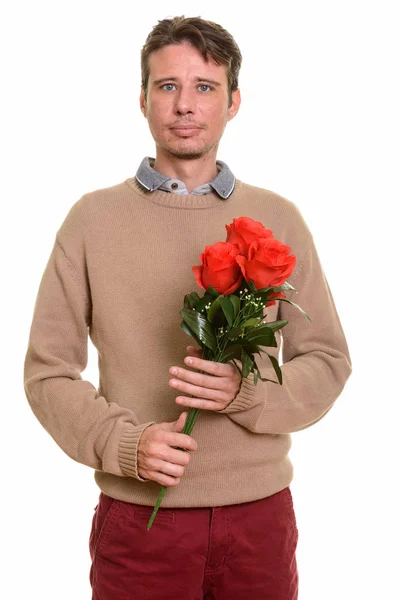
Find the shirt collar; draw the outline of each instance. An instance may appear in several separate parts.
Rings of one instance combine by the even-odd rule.
[[[163,189],[166,191],[184,194],[188,194],[185,184],[181,180],[173,179],[158,172],[153,167],[155,160],[153,157],[145,156],[140,164],[135,176],[138,182],[148,190],[153,191],[157,189]],[[210,185],[223,199],[227,199],[234,190],[235,182],[235,178],[227,164],[217,159],[216,163],[219,171],[216,177],[207,184],[196,187],[190,194],[197,195],[211,192]],[[176,190],[170,188],[173,182],[178,184]]]

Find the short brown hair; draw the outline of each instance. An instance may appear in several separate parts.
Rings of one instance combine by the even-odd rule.
[[[164,19],[158,22],[149,34],[141,51],[141,84],[144,90],[145,97],[147,98],[149,74],[149,57],[151,53],[167,45],[180,43],[187,41],[202,54],[204,60],[208,62],[210,57],[218,64],[224,64],[227,68],[229,107],[232,103],[232,91],[238,90],[238,77],[242,59],[240,50],[232,35],[218,24],[198,17],[190,17],[178,16],[171,19]]]

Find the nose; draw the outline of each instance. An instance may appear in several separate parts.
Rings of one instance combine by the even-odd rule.
[[[176,114],[180,114],[193,113],[195,112],[195,99],[194,94],[187,90],[181,89],[176,96],[175,110]]]

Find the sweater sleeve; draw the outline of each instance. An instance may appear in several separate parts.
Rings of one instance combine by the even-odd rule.
[[[108,402],[90,382],[82,379],[81,373],[87,366],[88,329],[91,317],[91,302],[88,286],[83,283],[82,277],[67,255],[57,235],[40,283],[35,305],[24,366],[24,387],[26,396],[33,412],[43,427],[68,456],[81,464],[119,476],[130,476],[141,481],[147,481],[139,476],[137,468],[137,450],[140,437],[145,428],[155,422],[140,423],[133,412],[113,402]],[[65,221],[66,230],[76,208]]]
[[[289,280],[299,293],[292,291],[286,293],[286,297],[300,306],[310,316],[311,322],[296,308],[286,302],[279,302],[277,320],[287,319],[289,323],[276,333],[282,336],[282,385],[259,380],[254,384],[253,373],[242,379],[239,391],[233,401],[224,409],[218,412],[225,414],[236,423],[255,433],[286,434],[303,430],[316,423],[327,414],[340,394],[352,371],[352,365],[346,340],[327,279],[321,264],[312,235],[310,235],[305,253],[297,269]],[[277,381],[277,376],[270,362],[271,367],[259,369],[262,376]]]

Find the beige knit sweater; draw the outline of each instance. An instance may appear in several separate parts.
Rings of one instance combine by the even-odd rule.
[[[201,410],[191,435],[199,443],[179,485],[168,488],[161,507],[189,507],[218,506],[252,501],[274,494],[290,484],[294,474],[290,458],[291,434],[316,424],[333,406],[352,371],[348,347],[332,295],[307,224],[294,203],[274,193],[236,180],[235,189],[228,199],[222,199],[214,192],[203,195],[178,195],[159,190],[147,192],[132,177],[119,184],[83,195],[70,209],[55,236],[54,244],[39,286],[24,365],[24,387],[29,404],[40,423],[69,457],[94,469],[94,480],[105,494],[124,501],[153,506],[162,487],[157,482],[140,479],[137,470],[137,447],[141,433],[149,424],[176,421],[183,409],[174,402],[180,392],[169,387],[171,365],[183,365],[187,345],[197,343],[180,328],[184,295],[196,290],[201,297],[205,291],[197,286],[191,267],[200,263],[199,256],[205,246],[226,239],[225,225],[243,215],[263,223],[279,240],[291,247],[298,260],[290,281],[298,291],[286,295],[301,306],[311,318],[311,324],[299,310],[282,301],[264,311],[267,320],[286,319],[290,322],[276,334],[277,348],[267,348],[278,359],[281,346],[283,385],[253,380],[253,374],[242,380],[240,391],[230,405],[220,412]],[[81,378],[87,364],[88,334],[98,352],[99,386]],[[262,376],[277,380],[269,358],[266,354],[255,357]]]

